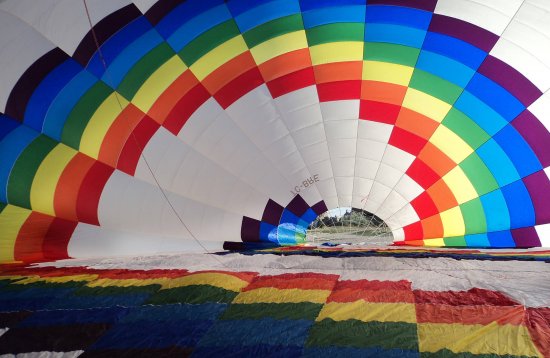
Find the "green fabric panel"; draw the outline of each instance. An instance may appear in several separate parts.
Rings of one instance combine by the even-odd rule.
[[[162,43],[156,47],[140,59],[126,75],[116,90],[123,95],[127,100],[131,100],[142,85],[154,72],[166,62],[175,55],[173,49],[166,43]]]
[[[414,67],[418,58],[420,50],[419,49],[401,45],[384,43],[364,42],[364,60],[388,62]]]
[[[486,142],[490,137],[487,133],[472,120],[460,111],[455,108],[451,108],[451,109],[442,122],[442,124],[453,131],[474,149],[476,149]]]
[[[7,205],[7,204],[0,202],[0,214],[3,210]]]
[[[243,304],[231,304],[224,313],[220,319],[259,319],[267,317],[278,319],[302,319],[315,320],[323,306],[322,304],[318,304],[307,302],[302,303],[265,303]]]
[[[466,234],[474,234],[483,233],[487,231],[486,218],[484,212],[483,206],[479,198],[476,198],[460,205],[461,212],[464,218]]]
[[[84,286],[76,290],[73,294],[79,296],[103,296],[124,295],[129,294],[148,293],[153,294],[160,290],[161,286],[159,285],[149,285],[147,286],[117,286],[95,287]]]
[[[364,35],[364,23],[333,23],[314,27],[307,30],[306,31],[309,46],[321,44],[342,41],[353,41],[362,42]]]
[[[81,138],[86,127],[91,118],[99,106],[104,102],[107,97],[113,93],[113,89],[112,89],[102,82],[97,82],[79,101],[71,111],[64,126],[61,139],[63,143],[77,150],[79,150]]]
[[[462,88],[446,80],[425,71],[419,69],[415,69],[409,86],[439,99],[449,104],[453,104],[464,90]]]
[[[252,29],[243,34],[243,36],[249,48],[252,48],[257,45],[268,40],[282,35],[304,29],[301,14],[292,15],[276,19],[263,24]]]
[[[197,304],[210,302],[231,303],[238,293],[221,288],[207,285],[191,285],[187,286],[170,289],[161,290],[149,298],[146,304],[157,304],[182,303]]]
[[[228,40],[240,34],[240,31],[233,19],[231,19],[216,26],[205,32],[185,46],[179,53],[180,56],[188,67],[190,66],[207,53]]]
[[[464,237],[462,236],[460,237],[454,237],[444,238],[444,240],[445,246],[456,247],[462,247],[466,246],[466,241]]]
[[[498,188],[499,186],[495,179],[490,171],[479,156],[474,152],[463,161],[459,165],[471,182],[477,192],[479,196],[481,196]]]
[[[21,207],[31,209],[30,194],[32,183],[38,169],[46,156],[56,147],[57,143],[52,139],[43,135],[39,135],[33,142],[31,142],[18,158],[10,174],[8,183],[7,194],[9,203]]]
[[[312,327],[307,341],[305,347],[312,347],[347,346],[360,348],[377,347],[388,349],[398,348],[408,350],[414,350],[419,351],[416,324],[409,323],[379,322],[365,322],[357,320],[349,320],[336,322],[331,319],[325,319],[315,323]]]

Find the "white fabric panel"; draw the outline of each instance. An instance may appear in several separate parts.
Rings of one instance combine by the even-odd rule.
[[[357,148],[357,157],[369,159],[377,161],[381,161],[383,157],[386,147],[386,143],[375,141],[368,139],[358,139]]]
[[[319,100],[317,91],[315,85],[300,89],[279,97],[274,100],[281,113],[291,113],[298,110],[314,105],[319,106]]]
[[[396,169],[383,163],[379,167],[377,175],[376,180],[391,188],[395,187],[395,186],[399,181],[404,173]]]
[[[27,23],[52,42],[67,53],[72,55],[86,34],[90,31],[90,27],[83,2],[72,0],[8,0],[0,3],[0,9],[11,13],[20,18]],[[131,3],[129,0],[86,0],[93,26],[106,16]]]
[[[419,221],[420,220],[416,212],[410,203],[407,203],[405,206],[389,218],[388,217],[388,221],[393,221],[391,222],[396,223],[400,226],[397,227],[404,227],[411,224]]]
[[[405,235],[403,229],[399,228],[399,229],[392,231],[393,239],[394,243],[396,241],[402,241],[405,239]]]
[[[536,101],[529,107],[529,111],[535,115],[548,130],[550,130],[550,92],[546,92]]]
[[[350,119],[352,120],[347,119],[335,120],[325,122],[325,129],[328,142],[329,141],[339,139],[357,139],[358,124],[358,120]]]
[[[544,247],[550,247],[550,224],[546,224],[542,225],[534,226],[541,242],[541,246]]]
[[[366,201],[365,210],[366,210],[372,213],[375,213],[388,195],[391,191],[391,188],[387,186],[382,183],[375,181],[373,184],[372,188],[369,193]]]
[[[338,101],[324,102],[320,103],[322,114],[325,121],[339,120],[346,119],[359,119],[360,100],[342,100]]]
[[[133,2],[140,10],[144,15],[158,0],[133,0]]]
[[[325,128],[323,123],[317,123],[310,126],[298,129],[295,131],[291,132],[293,138],[296,144],[300,149],[302,153],[302,148],[313,145],[313,144],[322,143],[325,148],[326,158],[328,158],[328,150],[325,132]]]
[[[355,157],[347,157],[345,158],[339,158],[332,161],[332,166],[335,177],[346,177],[353,178],[354,174]],[[351,195],[351,193],[348,194]]]
[[[4,112],[9,95],[19,79],[28,68],[39,58],[56,47],[46,40],[37,32],[26,24],[15,17],[3,11],[0,11],[0,64],[0,76],[1,80],[0,93],[0,111]],[[7,6],[7,4],[2,3],[1,6]]]
[[[215,163],[212,162],[161,127],[150,140],[141,157],[136,170],[135,177],[149,182],[155,186],[157,182],[166,190],[218,208],[250,216],[259,211],[263,211],[262,207],[269,199],[267,195],[259,192]],[[250,207],[242,205],[239,201],[232,201],[230,198],[250,198],[249,203],[256,203]],[[146,159],[155,177],[153,179],[144,159]]]
[[[193,146],[196,142],[203,134],[208,127],[221,115],[225,115],[223,109],[214,98],[209,98],[206,102],[201,105],[190,117],[180,131],[177,136],[183,140],[183,141]]]
[[[388,124],[371,121],[365,120],[359,120],[358,127],[358,139],[367,139],[383,143],[387,143],[389,140],[393,127],[393,126]]]
[[[392,167],[405,173],[415,159],[413,155],[391,145],[388,145],[384,154],[383,162]]]
[[[424,190],[418,183],[408,176],[409,175],[404,174],[396,185],[394,186],[394,190],[404,197],[409,202],[413,200],[421,194]]]
[[[397,212],[403,208],[408,202],[407,200],[400,195],[396,191],[392,191],[385,200],[383,204],[375,214],[384,220],[390,217]]]
[[[351,199],[352,195],[351,194],[353,190],[353,177],[349,176],[349,177],[335,177],[336,184],[336,188],[338,197],[338,202],[340,207],[347,207],[351,206]]]
[[[444,15],[455,18],[460,19],[478,26],[499,35],[502,33],[508,24],[511,17],[516,13],[523,0],[508,0],[504,1],[500,0],[438,0],[434,13]]]
[[[541,7],[527,1],[520,9],[492,51],[491,54],[509,64],[523,74],[543,92],[550,87],[550,4],[546,3]]]
[[[293,132],[303,128],[318,124],[323,122],[318,102],[314,104],[306,107],[292,108],[290,104],[294,104],[294,101],[283,102],[281,98],[287,99],[289,98],[293,98],[294,92],[283,96],[276,99],[275,102],[280,113],[289,131]]]
[[[355,177],[358,178],[363,178],[373,180],[375,179],[377,170],[379,169],[380,162],[369,159],[366,159],[358,157],[356,160]]]
[[[319,163],[328,161],[329,169],[330,167],[330,158],[328,154],[328,148],[325,142],[319,143],[302,148],[301,151],[304,161],[308,163],[310,168],[313,168],[314,165]],[[326,177],[333,177],[332,172],[326,174]],[[315,169],[310,170],[315,173]]]
[[[355,158],[356,150],[356,139],[333,139],[335,140],[330,140],[328,144],[330,152],[330,156],[333,161],[333,165],[335,164],[334,161],[336,161],[340,158]]]
[[[548,167],[544,169],[544,171],[546,174],[549,180],[550,180],[550,167]]]

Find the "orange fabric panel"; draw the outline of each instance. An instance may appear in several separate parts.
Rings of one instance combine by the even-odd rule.
[[[442,212],[452,208],[458,206],[458,204],[452,192],[447,185],[443,179],[441,179],[427,190],[433,201],[440,212]]]
[[[371,81],[365,80],[367,81],[362,81],[361,95],[361,99],[392,104],[400,106],[402,105],[405,95],[407,91],[407,87],[395,84],[385,82]]]
[[[428,165],[441,177],[442,177],[453,169],[457,164],[432,143],[428,141],[423,150],[419,153],[418,158]]]
[[[424,235],[425,238],[436,238],[443,237],[443,232],[444,234],[441,218],[439,214],[437,214],[421,221]]]
[[[423,115],[407,108],[402,107],[396,122],[396,126],[397,126],[417,135],[427,140],[432,136],[439,124],[435,121],[430,118]]]
[[[234,79],[257,65],[249,51],[245,51],[219,67],[206,77],[202,82],[204,86],[209,92],[210,94],[214,94]]]
[[[259,65],[259,69],[265,81],[267,82],[291,73],[313,66],[312,65],[308,47],[286,53],[269,60]]]
[[[360,81],[362,74],[362,68],[363,64],[362,61],[354,61],[352,62],[337,62],[318,65],[314,67],[315,78],[317,84],[322,83],[342,81],[352,80],[356,80]]]

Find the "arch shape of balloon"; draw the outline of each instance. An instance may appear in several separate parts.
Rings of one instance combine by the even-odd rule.
[[[306,227],[322,212],[335,207],[353,207],[372,212],[387,222],[397,243],[440,246],[507,247],[550,246],[550,131],[550,4],[544,0],[228,0],[140,0],[34,1],[8,0],[0,1],[0,233],[0,261],[53,259],[102,255],[137,254],[197,249],[199,243],[211,249],[225,240],[261,241],[289,244],[303,241]]]

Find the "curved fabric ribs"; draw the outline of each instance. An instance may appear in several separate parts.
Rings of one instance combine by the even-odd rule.
[[[0,236],[0,261],[32,261],[88,256],[155,253],[182,250],[218,249],[224,240],[265,241],[285,245],[304,241],[306,227],[321,213],[336,207],[353,207],[371,212],[387,222],[397,244],[441,246],[502,247],[550,246],[550,150],[548,146],[550,122],[550,7],[544,0],[508,1],[505,5],[488,0],[369,0],[181,1],[177,0],[53,1],[34,3],[11,0],[0,2],[0,74],[4,82],[0,91]]]

